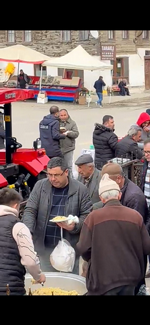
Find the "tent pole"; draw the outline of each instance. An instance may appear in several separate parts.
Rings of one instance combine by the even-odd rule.
[[[63,74],[62,78],[63,77],[64,80],[65,78],[66,69],[64,67]]]
[[[40,81],[40,90],[41,92],[42,84],[42,76],[43,68],[41,64],[41,68]]]
[[[20,63],[18,61],[18,65],[17,76],[17,88],[19,88],[18,78],[19,74]]]

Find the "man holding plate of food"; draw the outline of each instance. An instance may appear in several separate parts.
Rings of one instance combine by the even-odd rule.
[[[25,208],[23,219],[23,221],[30,230],[30,231],[33,236],[33,240],[40,259],[42,271],[49,272],[56,271],[50,263],[50,255],[61,239],[61,228],[63,228],[63,238],[67,240],[76,251],[76,244],[78,241],[81,229],[84,221],[87,216],[92,210],[92,204],[86,186],[74,179],[69,177],[67,165],[64,159],[59,157],[54,157],[48,162],[47,171],[47,178],[39,181],[35,185]],[[70,222],[66,221],[60,222],[57,218],[56,222],[50,222],[57,217],[68,217],[69,215],[78,217],[79,222],[75,224],[75,219]],[[76,256],[75,265],[72,273],[79,274],[79,257],[77,253]]]

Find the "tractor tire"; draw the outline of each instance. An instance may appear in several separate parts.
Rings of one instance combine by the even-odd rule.
[[[45,178],[47,178],[46,172],[44,171],[40,173],[37,177],[37,181],[41,180]]]

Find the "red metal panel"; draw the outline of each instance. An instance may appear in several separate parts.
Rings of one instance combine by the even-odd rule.
[[[0,188],[5,187],[9,184],[8,183],[7,181],[1,173],[0,176]]]
[[[30,98],[34,98],[34,91],[32,90],[24,89],[8,88],[1,88],[0,91],[0,104],[4,104],[18,101],[22,101]]]

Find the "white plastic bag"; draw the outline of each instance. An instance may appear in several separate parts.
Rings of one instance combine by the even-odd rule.
[[[75,251],[68,241],[67,242],[64,238],[63,240],[59,241],[58,245],[55,248],[50,256],[50,260],[51,264],[57,271],[66,272],[72,272],[74,267],[75,261]]]
[[[68,225],[71,225],[73,223],[78,224],[79,222],[79,218],[76,216],[69,215],[66,222],[67,222]]]

